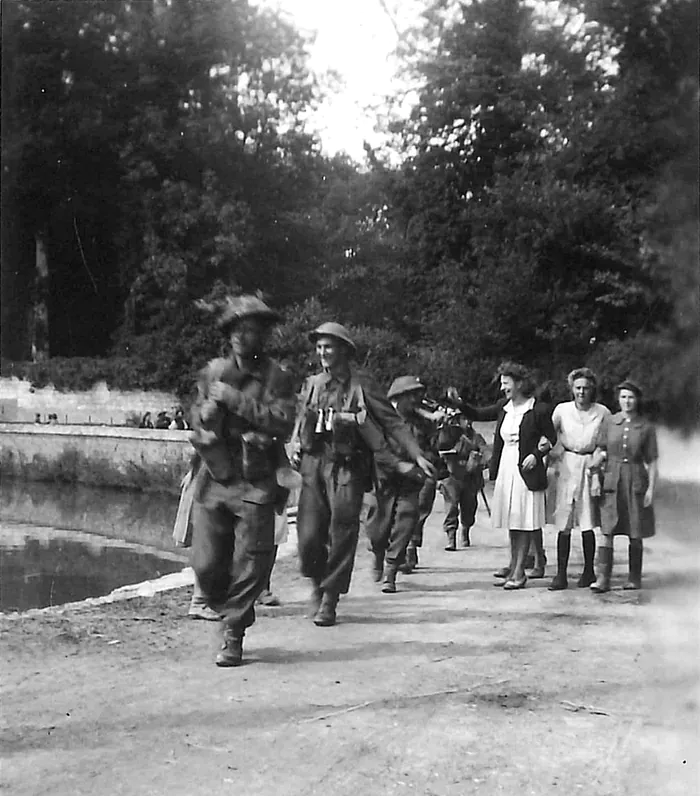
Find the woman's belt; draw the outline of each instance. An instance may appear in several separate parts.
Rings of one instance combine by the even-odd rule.
[[[581,456],[586,456],[592,454],[595,450],[595,448],[588,450],[581,451],[577,451],[569,449],[564,446],[565,453],[566,452],[573,453],[573,454]]]

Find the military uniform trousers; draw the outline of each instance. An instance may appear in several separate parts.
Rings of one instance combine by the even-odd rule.
[[[437,485],[435,481],[429,478],[424,483],[420,490],[418,498],[418,518],[416,523],[410,540],[417,547],[422,547],[424,526],[432,511],[437,491]]]
[[[391,570],[395,570],[404,563],[407,545],[411,540],[419,519],[419,501],[420,487],[414,484],[383,485],[376,489],[376,504],[370,510],[367,522],[367,532],[373,552],[378,555],[383,555],[386,567]]]
[[[321,590],[337,594],[346,594],[349,589],[358,541],[361,511],[364,493],[365,477],[358,469],[335,463],[328,456],[303,454],[300,469],[302,481],[297,513],[297,531],[299,555],[302,575],[312,579]]]
[[[455,534],[461,522],[461,529],[467,531],[473,526],[476,517],[478,493],[483,483],[481,474],[468,475],[461,479],[457,479],[451,476],[442,483],[442,490],[445,503],[445,514],[443,528],[448,535]]]
[[[207,605],[222,615],[224,623],[233,630],[241,633],[255,622],[254,604],[266,585],[274,554],[274,503],[261,504],[242,501],[240,485],[231,486],[209,479],[203,486],[199,499],[194,502],[192,520],[195,531],[193,535],[193,566]]]

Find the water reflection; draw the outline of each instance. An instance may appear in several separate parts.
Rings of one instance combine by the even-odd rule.
[[[0,529],[0,607],[3,612],[18,611],[55,605],[107,594],[119,587],[140,582],[181,570],[187,563],[182,554],[162,552],[143,545],[130,544],[89,534],[55,529],[4,524]]]
[[[173,550],[171,532],[177,509],[177,494],[147,493],[103,487],[94,487],[78,484],[48,483],[16,480],[3,478],[0,500],[0,518],[6,521],[81,531],[148,545],[165,550]]]

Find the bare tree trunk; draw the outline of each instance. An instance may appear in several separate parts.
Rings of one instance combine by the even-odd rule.
[[[48,313],[48,302],[49,270],[45,244],[42,236],[38,232],[35,236],[35,276],[31,336],[32,361],[37,362],[44,361],[49,358]]]

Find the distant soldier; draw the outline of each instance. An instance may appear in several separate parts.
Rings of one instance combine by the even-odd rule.
[[[382,592],[395,594],[397,572],[405,559],[407,547],[414,538],[420,515],[420,495],[426,481],[436,482],[425,474],[422,469],[413,463],[408,453],[399,441],[389,437],[388,442],[395,456],[407,465],[402,472],[394,468],[386,469],[379,458],[376,468],[376,505],[371,508],[367,522],[367,531],[374,556],[374,574],[376,582],[382,580]],[[387,395],[397,413],[406,424],[425,452],[429,450],[429,438],[426,432],[426,421],[417,414],[416,410],[425,392],[425,386],[415,376],[403,376],[394,380]]]
[[[292,429],[294,420],[294,393],[290,376],[264,354],[270,328],[279,320],[279,316],[256,296],[245,295],[230,299],[218,323],[222,331],[230,336],[232,357],[211,360],[202,372],[198,384],[198,399],[192,411],[192,443],[202,459],[192,512],[193,538],[193,566],[207,605],[222,616],[223,643],[216,659],[217,666],[235,666],[241,663],[244,633],[255,621],[254,604],[266,585],[273,561],[275,525],[275,504],[281,500],[276,474],[282,446]]]
[[[441,484],[441,489],[445,502],[445,516],[443,526],[447,539],[445,550],[454,552],[457,548],[457,532],[459,527],[462,547],[467,547],[471,545],[470,531],[476,517],[478,495],[484,484],[483,476],[485,440],[481,435],[475,432],[470,422],[464,415],[459,415],[456,423],[447,424],[441,429],[439,443],[441,455],[445,460],[449,472],[448,476]]]
[[[297,516],[297,531],[302,575],[311,579],[313,586],[314,623],[321,627],[335,624],[339,596],[348,592],[356,553],[363,494],[371,487],[372,455],[387,468],[395,467],[404,473],[412,469],[414,463],[429,476],[435,473],[410,431],[387,400],[368,378],[353,372],[349,362],[356,349],[348,331],[338,323],[324,323],[310,334],[323,370],[306,381],[292,445],[299,459],[302,484]],[[390,436],[402,445],[407,461],[399,462],[386,441]]]

